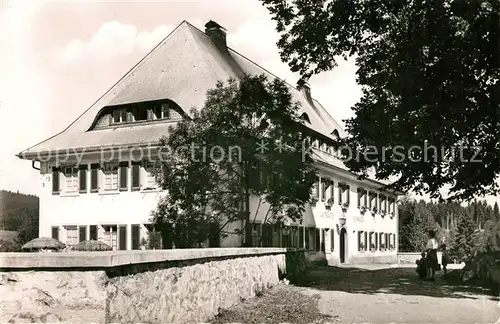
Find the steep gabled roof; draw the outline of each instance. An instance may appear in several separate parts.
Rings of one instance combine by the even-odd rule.
[[[20,157],[34,159],[37,153],[73,149],[81,149],[157,143],[160,137],[168,134],[168,124],[150,124],[132,125],[123,127],[92,130],[90,128],[99,112],[105,107],[130,103],[166,99],[174,100],[187,114],[192,107],[199,108],[203,107],[207,90],[212,89],[219,80],[225,81],[231,77],[239,78],[243,73],[254,74],[265,74],[271,79],[276,77],[255,63],[230,48],[226,51],[221,51],[205,33],[184,21],[163,40],[110,89],[68,127],[60,133],[20,153]],[[301,103],[302,109],[309,117],[311,124],[306,126],[330,138],[333,130],[337,129],[342,137],[345,133],[338,124],[316,100],[308,101],[300,91],[290,85],[290,90],[295,100]]]

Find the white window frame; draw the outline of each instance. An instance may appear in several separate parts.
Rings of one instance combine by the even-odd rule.
[[[103,166],[102,171],[102,191],[107,192],[118,192],[119,190],[119,168],[117,163],[111,163]],[[109,179],[111,186],[109,187],[108,188],[107,183],[108,179]],[[113,187],[113,182],[117,184]],[[117,180],[113,181],[113,177]]]
[[[119,124],[128,122],[127,118],[128,114],[127,108],[114,108],[111,114],[111,120],[112,124]],[[119,111],[119,121],[115,121],[115,111]]]
[[[78,226],[74,225],[76,226],[65,226],[66,234],[66,245],[71,246],[75,245],[79,243],[79,230]],[[74,236],[69,234],[73,232],[74,230]]]
[[[154,168],[154,165],[147,162],[143,168],[143,174],[144,174],[142,186],[143,190],[154,190],[158,189],[158,185],[156,181],[155,177],[152,173],[152,169]]]
[[[78,174],[79,176],[79,171],[77,167],[75,166],[64,166],[62,172],[64,176],[64,192],[67,193],[78,193],[79,191],[79,179]],[[71,172],[67,171],[71,170]]]

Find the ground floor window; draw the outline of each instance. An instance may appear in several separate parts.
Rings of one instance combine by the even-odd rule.
[[[91,225],[89,228],[89,236],[90,240],[98,240],[98,234],[97,225]]]
[[[66,229],[66,245],[71,246],[78,244],[79,240],[78,235],[78,231],[77,226],[67,226]]]

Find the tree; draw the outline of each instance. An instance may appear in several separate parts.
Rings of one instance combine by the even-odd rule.
[[[310,197],[310,190],[317,177],[309,150],[303,150],[304,127],[298,116],[298,104],[294,103],[286,85],[280,80],[268,81],[265,76],[244,76],[238,81],[231,79],[226,84],[219,82],[214,89],[208,91],[204,107],[199,111],[193,110],[190,118],[186,118],[170,131],[170,137],[162,139],[162,148],[167,151],[175,150],[175,154],[161,155],[161,162],[157,162],[157,180],[168,193],[160,202],[152,214],[153,223],[162,226],[164,233],[168,227],[176,247],[188,247],[198,245],[214,236],[244,233],[244,246],[252,245],[252,231],[251,222],[262,212],[265,222],[280,222],[285,215],[292,220],[299,220]]]
[[[498,222],[499,220],[500,222],[500,213],[499,206],[497,202],[495,202],[493,210],[493,220]]]
[[[404,191],[427,192],[434,198],[443,199],[439,189],[451,185],[448,199],[468,199],[477,195],[498,194],[500,187],[495,181],[500,173],[500,81],[500,61],[497,56],[500,49],[500,2],[496,0],[431,0],[401,1],[369,0],[303,1],[261,0],[277,23],[277,30],[281,35],[278,45],[282,60],[287,62],[293,71],[302,74],[302,83],[314,74],[333,69],[337,64],[338,57],[355,57],[357,67],[357,81],[362,87],[362,98],[353,108],[356,115],[345,122],[349,136],[337,143],[346,146],[356,158],[348,161],[347,166],[363,178],[369,168],[375,167],[377,179],[397,178],[388,188]]]
[[[464,261],[473,255],[475,246],[476,239],[475,230],[475,225],[471,217],[464,213],[459,217],[459,219],[454,242],[450,252],[453,257],[459,260]]]
[[[429,208],[431,205],[422,200],[418,202],[407,200],[403,200],[400,206],[400,210],[399,215],[404,215],[403,225],[401,226],[400,233],[400,237],[401,243],[400,250],[411,252],[419,252],[425,249],[428,238],[429,240],[428,234],[430,230],[435,230],[439,228],[438,223],[434,220],[435,216]]]

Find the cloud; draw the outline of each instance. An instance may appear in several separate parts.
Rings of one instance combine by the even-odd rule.
[[[150,31],[139,32],[136,26],[127,24],[123,24],[117,21],[111,21],[103,24],[94,34],[89,41],[84,41],[80,39],[73,39],[62,48],[56,51],[56,57],[64,61],[73,61],[78,59],[103,60],[107,60],[137,52],[146,52],[155,46],[173,30],[174,26],[170,25],[161,25]]]

